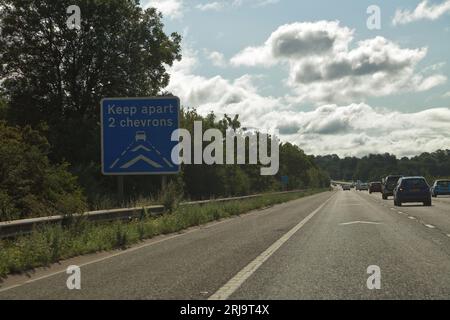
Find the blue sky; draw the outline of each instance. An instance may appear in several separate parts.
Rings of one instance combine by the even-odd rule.
[[[242,124],[264,130],[277,130],[282,140],[297,143],[307,152],[317,154],[333,153],[360,156],[373,152],[389,152],[402,156],[408,156],[440,148],[450,148],[450,85],[448,79],[450,75],[450,1],[412,1],[318,0],[314,1],[272,0],[142,0],[142,7],[155,6],[163,13],[167,32],[175,31],[183,35],[183,60],[170,69],[172,80],[168,89],[180,97],[185,106],[196,107],[201,112],[240,113]],[[367,28],[367,8],[371,5],[378,5],[381,15],[381,29],[371,30]],[[421,127],[412,130],[416,123]]]

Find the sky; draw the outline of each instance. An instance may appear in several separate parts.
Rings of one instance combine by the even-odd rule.
[[[180,97],[182,106],[196,108],[202,115],[214,111],[218,116],[238,114],[243,127],[252,128],[277,134],[282,141],[295,143],[307,153],[316,155],[333,154],[361,157],[368,154],[389,152],[398,156],[411,156],[440,149],[450,149],[450,0],[399,0],[393,1],[339,0],[317,0],[313,1],[279,0],[141,0],[142,8],[155,7],[163,14],[166,32],[177,32],[183,36],[183,59],[169,68],[171,80],[167,90]]]

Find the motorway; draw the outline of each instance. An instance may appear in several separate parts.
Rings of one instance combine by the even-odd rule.
[[[75,258],[47,269],[41,269],[28,276],[11,276],[0,285],[0,299],[233,299],[450,299],[450,198],[433,199],[433,206],[406,205],[394,208],[392,198],[384,202],[379,194],[370,194],[366,192],[337,190],[311,196],[189,230],[179,234],[158,237],[126,250]],[[69,264],[81,265],[81,290],[69,290],[66,286],[67,275],[64,268]],[[381,289],[369,290],[367,284],[369,266],[379,266],[381,273]]]

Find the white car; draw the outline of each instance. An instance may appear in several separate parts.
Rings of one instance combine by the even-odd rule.
[[[368,191],[369,189],[369,187],[367,183],[362,183],[359,188],[359,190],[364,191]]]

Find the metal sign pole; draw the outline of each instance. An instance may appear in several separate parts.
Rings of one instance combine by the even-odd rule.
[[[162,178],[161,181],[161,189],[163,192],[166,188],[167,184],[167,177],[166,175],[162,175],[161,178]]]
[[[118,201],[120,205],[123,204],[124,198],[124,176],[119,176],[118,175],[117,180],[118,185],[117,183],[118,190],[117,188],[118,194]]]

